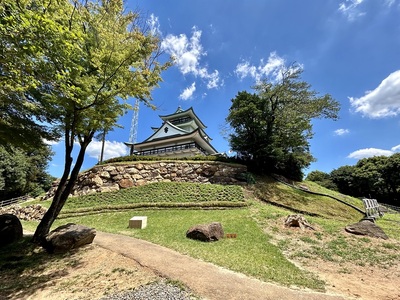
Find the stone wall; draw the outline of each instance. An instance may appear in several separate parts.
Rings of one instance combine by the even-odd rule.
[[[115,191],[121,189],[142,185],[155,182],[182,182],[205,183],[230,184],[240,184],[241,182],[236,179],[237,175],[247,171],[246,166],[235,164],[230,164],[219,162],[186,162],[178,161],[164,162],[132,162],[125,164],[111,164],[96,166],[91,169],[80,174],[72,193],[75,196],[101,192]],[[46,199],[52,197],[56,187],[57,182],[53,187],[46,195]]]

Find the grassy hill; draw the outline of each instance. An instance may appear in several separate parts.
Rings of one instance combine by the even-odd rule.
[[[344,263],[359,265],[377,265],[388,268],[400,261],[400,214],[386,216],[377,222],[391,239],[380,243],[344,233],[344,227],[360,220],[363,216],[359,211],[332,198],[308,193],[281,183],[269,177],[257,178],[257,183],[246,187],[187,183],[156,183],[115,192],[89,195],[81,197],[71,197],[67,202],[54,226],[72,222],[94,227],[98,230],[122,234],[148,240],[186,254],[263,280],[290,286],[305,287],[320,291],[325,289],[324,283],[317,275],[300,268],[293,261],[305,264],[317,261],[333,262],[340,266]],[[237,239],[224,239],[215,243],[203,243],[187,239],[185,235],[187,229],[195,224],[208,223],[215,221],[221,222],[226,233],[237,233]],[[285,228],[284,221],[287,216],[301,211],[316,230],[312,231],[303,231],[299,229]],[[361,209],[362,201],[324,189],[312,182],[303,182],[302,185],[315,192],[328,194]],[[144,215],[148,217],[148,227],[142,230],[127,228],[129,219],[135,215]],[[24,228],[34,231],[36,224],[32,222],[23,222]],[[50,205],[47,200],[41,205]]]
[[[346,196],[324,188],[312,182],[304,182],[300,184],[293,183],[294,187],[301,186],[302,189],[294,188],[287,184],[278,183],[275,179],[269,177],[265,177],[258,181],[254,188],[255,195],[264,202],[308,215],[317,216],[338,220],[347,220],[360,219],[363,214],[350,206],[353,206],[363,210],[363,203],[358,199]],[[333,198],[336,198],[348,204],[347,205]],[[325,194],[328,196],[322,196],[315,193]],[[307,190],[314,193],[308,193]]]

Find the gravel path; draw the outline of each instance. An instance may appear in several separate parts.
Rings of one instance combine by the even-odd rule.
[[[128,291],[122,293],[111,295],[102,298],[99,300],[146,300],[150,299],[155,300],[195,300],[200,299],[188,291],[176,286],[172,284],[167,283],[162,281],[142,286],[134,290]]]

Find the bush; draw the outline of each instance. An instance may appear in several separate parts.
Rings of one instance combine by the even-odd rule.
[[[252,173],[248,172],[244,172],[237,175],[236,178],[237,180],[245,182],[249,184],[255,184],[256,182],[256,181]]]

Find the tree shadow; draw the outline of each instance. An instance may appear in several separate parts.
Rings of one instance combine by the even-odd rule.
[[[44,289],[48,286],[53,285],[53,281],[68,275],[68,267],[78,268],[83,263],[73,254],[80,250],[67,252],[66,254],[49,254],[42,248],[32,243],[32,236],[25,236],[20,240],[12,244],[6,246],[0,247],[0,299],[12,300],[28,298],[38,290]]]

